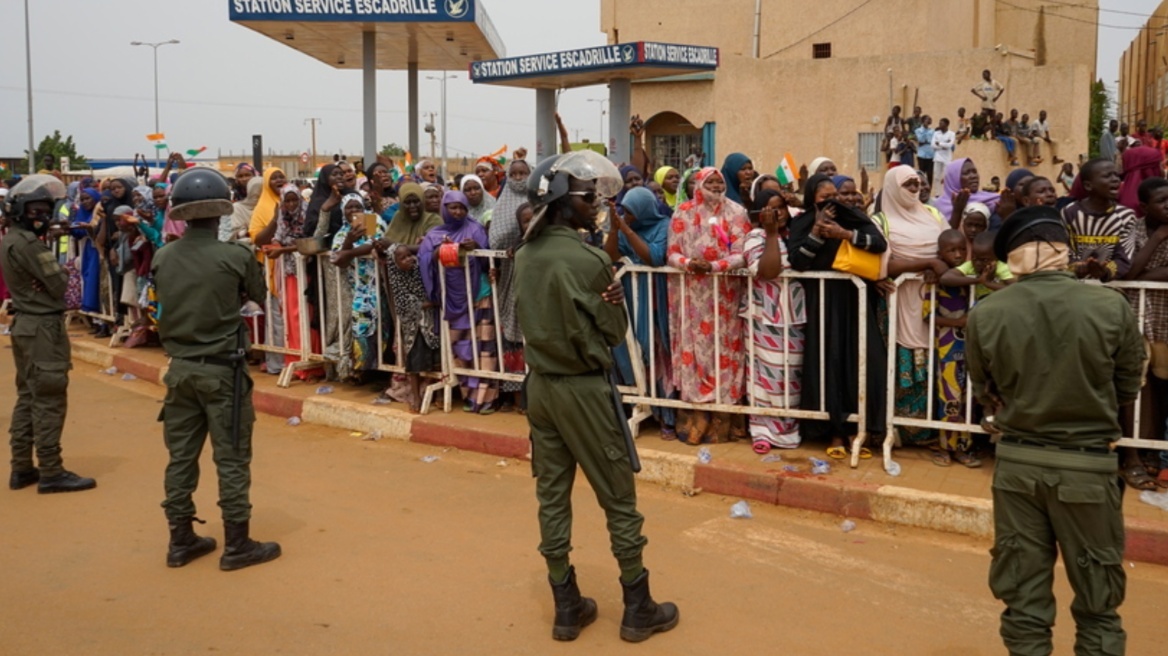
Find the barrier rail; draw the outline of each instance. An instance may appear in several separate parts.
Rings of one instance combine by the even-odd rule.
[[[258,330],[259,321],[251,323],[251,348],[256,351],[296,357],[295,361],[284,363],[277,384],[284,388],[290,387],[295,372],[333,365],[331,359],[325,356],[323,347],[317,352],[312,338],[311,315],[307,284],[309,268],[316,267],[319,282],[316,296],[317,308],[324,309],[323,276],[321,258],[293,253],[288,253],[277,258],[264,260],[264,272],[268,279],[268,293],[262,304],[264,323],[262,336]],[[295,284],[299,310],[296,326],[289,325],[289,314],[285,309],[283,300],[287,289],[284,284],[288,271],[287,266],[290,261],[294,268]],[[299,348],[288,347],[288,336],[294,331],[299,337]],[[271,317],[278,317],[278,321],[273,321]]]
[[[889,296],[889,330],[888,337],[889,369],[887,375],[887,411],[888,431],[883,444],[885,464],[891,462],[892,449],[899,440],[896,427],[910,427],[987,434],[980,422],[974,422],[975,411],[974,394],[966,373],[961,379],[964,404],[963,422],[946,421],[934,418],[936,414],[938,368],[937,364],[936,311],[930,313],[929,324],[928,368],[926,382],[928,392],[925,418],[904,416],[896,413],[896,368],[898,317],[895,310],[902,283],[912,280],[923,280],[921,273],[902,274],[894,282],[897,291]],[[1160,291],[1168,293],[1168,283],[1127,281],[1116,281],[1104,285],[1117,290],[1136,290],[1139,310],[1137,316],[1142,334],[1146,334],[1146,296],[1148,291]],[[1168,441],[1140,439],[1141,415],[1140,408],[1143,398],[1142,388],[1135,402],[1131,435],[1124,435],[1118,442],[1118,446],[1168,450]],[[926,285],[925,289],[932,307],[937,307],[937,285]],[[970,287],[967,312],[977,305],[975,287]],[[1093,281],[1087,281],[1083,284],[1100,284]]]
[[[115,286],[109,261],[102,249],[93,241],[94,251],[99,259],[99,272],[98,283],[101,288],[100,295],[100,310],[90,311],[79,309],[66,311],[66,323],[71,322],[74,317],[85,317],[110,324],[113,329],[109,345],[115,347],[130,334],[130,327],[127,321],[118,322],[118,309],[120,301],[114,294]],[[77,272],[81,285],[81,298],[84,299],[87,284],[82,266],[86,240],[94,241],[91,236],[80,240],[71,235],[66,235],[67,242],[65,260],[73,266]]]
[[[758,406],[755,401],[757,368],[754,322],[756,300],[752,288],[754,277],[747,269],[706,275],[717,296],[718,280],[724,277],[745,277],[744,304],[734,312],[735,319],[745,321],[744,333],[747,337],[746,374],[747,403],[743,405],[720,397],[720,367],[715,374],[715,403],[693,403],[675,399],[663,399],[656,394],[656,348],[654,331],[649,329],[649,385],[638,383],[639,390],[649,390],[635,395],[625,393],[624,400],[628,403],[647,406],[797,419],[828,420],[830,416],[826,408],[826,376],[820,376],[819,397],[815,411],[791,407],[791,364],[790,341],[792,324],[789,303],[792,284],[804,285],[812,281],[820,287],[818,321],[819,335],[825,335],[825,285],[828,280],[850,281],[857,287],[859,385],[856,391],[857,411],[848,415],[845,421],[857,424],[857,435],[851,442],[850,463],[853,468],[858,466],[861,448],[866,441],[868,424],[866,379],[868,364],[864,345],[868,338],[868,317],[867,282],[852,275],[836,272],[795,272],[788,269],[779,276],[783,317],[783,372],[784,376],[783,407]],[[647,288],[646,297],[650,305],[646,316],[653,318],[655,275],[681,277],[694,275],[671,267],[653,267],[642,265],[626,264],[616,273],[618,280],[628,276],[645,276]],[[636,352],[635,328],[631,320],[628,340],[634,371],[643,374],[637,363],[642,361]],[[670,312],[680,312],[684,333],[688,321],[686,285],[679,288],[681,308],[670,308]],[[820,339],[818,352],[812,356],[818,359],[819,372],[825,371],[826,339]],[[632,317],[640,317],[640,295],[634,293],[630,301],[633,307]],[[721,335],[721,319],[715,311],[713,335]],[[721,360],[721,340],[715,339],[714,362]],[[803,363],[807,362],[809,353],[803,352]]]

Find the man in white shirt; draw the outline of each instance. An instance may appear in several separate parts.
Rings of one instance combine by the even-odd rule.
[[[1064,161],[1058,155],[1057,142],[1051,138],[1050,133],[1046,110],[1040,110],[1038,120],[1030,125],[1035,137],[1045,142],[1049,149],[1053,164],[1060,164]],[[1035,152],[1036,156],[1038,152],[1037,146]]]
[[[933,135],[932,144],[934,153],[933,166],[934,172],[933,197],[939,197],[943,190],[943,184],[946,167],[952,160],[956,142],[956,135],[950,128],[949,118],[941,118]]]
[[[996,109],[996,102],[1004,92],[1004,87],[999,83],[993,79],[990,71],[987,69],[982,72],[982,80],[970,90],[971,92],[981,100],[982,112],[992,116]]]

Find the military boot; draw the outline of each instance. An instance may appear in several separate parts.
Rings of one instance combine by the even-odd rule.
[[[217,543],[213,538],[198,536],[193,529],[193,522],[195,518],[180,519],[169,522],[170,539],[167,556],[167,566],[173,568],[182,567],[200,557],[208,554],[215,550]]]
[[[624,612],[619,636],[625,641],[634,642],[644,641],[656,633],[670,630],[677,626],[679,619],[679,612],[675,604],[668,602],[658,604],[651,598],[648,579],[649,573],[647,569],[630,584],[621,583],[623,590]]]
[[[278,543],[272,542],[258,542],[249,538],[249,521],[237,523],[225,522],[225,549],[220,560],[220,569],[224,571],[238,570],[250,566],[264,563],[273,560],[281,555],[281,549]]]
[[[88,490],[96,487],[96,479],[83,477],[68,471],[62,471],[60,474],[46,478],[40,478],[38,485],[38,493],[43,494],[72,492]]]
[[[38,470],[34,468],[30,470],[16,471],[12,471],[10,478],[9,484],[10,490],[19,490],[37,483],[40,478]]]
[[[553,639],[563,641],[571,641],[577,638],[583,628],[594,622],[597,617],[597,605],[593,599],[582,596],[576,582],[574,567],[570,567],[568,575],[564,582],[556,584],[549,576],[555,602],[555,616],[553,630]]]

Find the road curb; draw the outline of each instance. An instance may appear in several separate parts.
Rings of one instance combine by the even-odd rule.
[[[749,470],[730,463],[699,464],[695,457],[639,447],[642,467],[638,480],[694,493],[714,494],[847,517],[953,533],[987,539],[993,536],[992,504],[991,500],[924,491],[893,485],[875,485],[795,472]],[[320,395],[304,399],[279,391],[257,390],[252,397],[257,411],[283,418],[299,416],[304,422],[422,444],[454,448],[508,458],[529,459],[530,447],[527,437],[486,427],[454,426],[439,415],[417,416],[395,409]],[[73,358],[104,368],[113,367],[159,385],[167,368],[135,359],[132,354],[87,341],[73,341]],[[1168,524],[1125,518],[1126,536],[1126,559],[1168,566]],[[1139,503],[1134,495],[1128,495],[1128,503]]]

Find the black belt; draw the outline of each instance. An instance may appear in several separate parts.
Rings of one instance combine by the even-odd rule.
[[[62,316],[65,311],[57,311],[45,313],[33,313],[16,309],[12,311],[13,316],[18,316],[23,315],[28,316],[41,317]]]
[[[1062,451],[1086,453],[1099,454],[1109,454],[1113,451],[1107,447],[1085,447],[1065,446],[1043,443],[1039,441],[1013,437],[1004,436],[999,439],[999,442],[1021,446],[1036,448],[1051,449],[1056,449]]]
[[[181,360],[194,363],[211,365],[228,367],[232,367],[236,366],[236,360],[230,358],[209,356],[202,356],[198,357],[174,357],[174,359]]]

